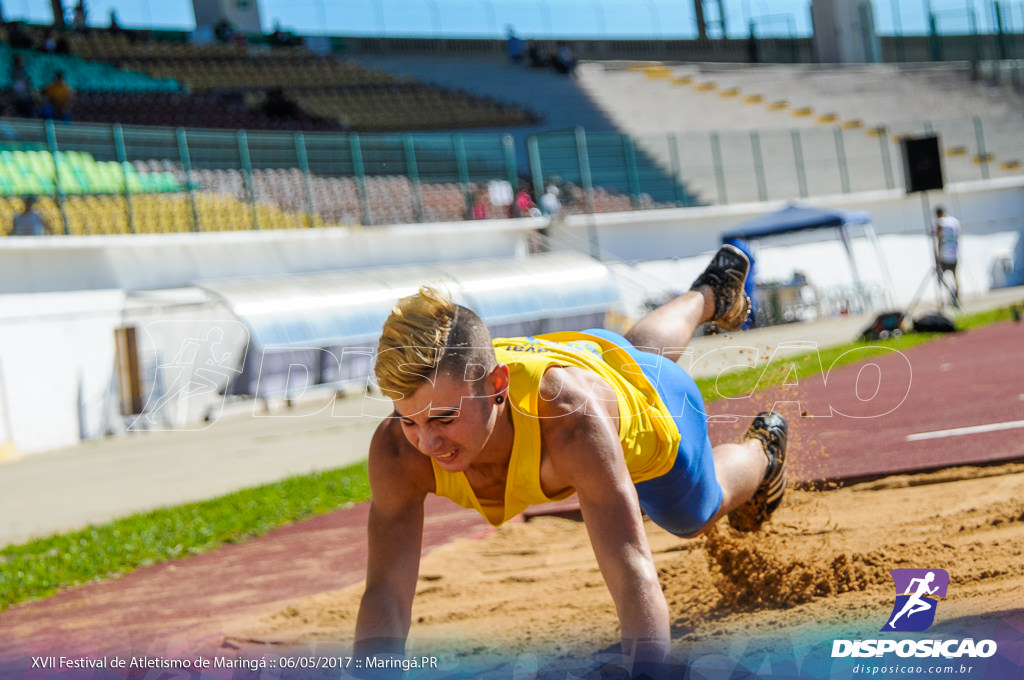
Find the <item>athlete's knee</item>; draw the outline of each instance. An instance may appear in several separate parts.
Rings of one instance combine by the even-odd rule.
[[[680,538],[689,539],[694,539],[699,538],[709,533],[717,524],[718,519],[717,517],[713,517],[697,530],[692,533],[681,535],[677,534]]]
[[[684,539],[697,538],[707,533],[714,525],[717,518],[717,513],[713,513],[709,516],[698,509],[687,508],[683,509],[675,508],[675,512],[653,513],[648,510],[647,514],[653,522],[663,529],[676,536]]]

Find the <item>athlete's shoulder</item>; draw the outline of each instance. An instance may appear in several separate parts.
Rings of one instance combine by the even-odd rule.
[[[614,389],[604,378],[589,369],[571,366],[553,365],[545,371],[538,386],[538,414],[541,418],[557,422],[561,419],[563,424],[575,425],[587,418],[606,416],[613,417],[617,416],[617,397]]]
[[[544,454],[551,471],[548,481],[553,487],[578,486],[580,479],[610,468],[595,462],[603,456],[621,455],[621,444],[618,439],[619,423],[617,397],[613,388],[600,376],[588,370],[575,367],[553,366],[545,374],[539,386],[538,405]]]

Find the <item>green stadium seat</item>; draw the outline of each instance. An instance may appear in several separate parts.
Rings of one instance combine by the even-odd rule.
[[[183,188],[171,172],[157,172],[140,174],[133,165],[126,163],[123,169],[119,163],[112,161],[97,162],[89,152],[79,151],[58,152],[55,169],[54,157],[48,151],[36,150],[3,150],[0,154],[0,195],[11,196],[26,194],[54,194],[58,178],[62,192],[66,194],[83,195],[124,193],[126,172],[131,193],[169,193],[182,191]]]
[[[110,64],[87,61],[77,56],[62,54],[47,54],[24,50],[16,50],[25,58],[25,65],[33,86],[38,89],[44,87],[58,70],[63,71],[71,87],[78,92],[99,92],[106,91],[142,93],[147,92],[177,92],[182,88],[174,79],[154,78],[142,73],[125,71]],[[0,87],[10,87],[10,68],[15,52],[7,45],[0,45]]]

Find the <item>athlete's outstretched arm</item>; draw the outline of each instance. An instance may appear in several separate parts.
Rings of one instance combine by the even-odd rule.
[[[400,452],[402,434],[396,434],[393,421],[382,422],[371,442],[369,458],[369,474],[372,496],[367,529],[368,545],[366,588],[361,602],[356,624],[354,656],[383,653],[403,653],[411,622],[411,610],[418,574],[422,542],[426,490],[422,473],[422,463],[429,464],[424,457],[422,462]]]
[[[669,651],[669,613],[644,529],[635,489],[626,466],[618,431],[617,405],[611,388],[594,376],[582,376],[578,369],[564,369],[559,373],[574,372],[581,382],[567,381],[551,393],[555,398],[540,410],[547,415],[545,442],[558,478],[577,490],[582,513],[598,563],[615,604],[620,622],[624,655],[634,658],[633,674],[640,674],[648,664],[660,664]],[[543,386],[541,404],[545,404]]]

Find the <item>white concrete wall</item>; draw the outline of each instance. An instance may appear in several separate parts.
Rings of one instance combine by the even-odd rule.
[[[158,365],[169,400],[153,420],[141,424],[150,429],[196,421],[196,409],[218,410],[223,399],[214,394],[181,402],[182,388],[167,370],[176,369],[174,337],[167,336],[158,351],[148,333],[154,328],[175,328],[184,324],[183,333],[208,349],[209,315],[221,312],[182,308],[180,299],[168,300],[165,295],[136,296],[126,305],[126,293],[186,287],[197,281],[243,276],[276,275],[376,266],[468,260],[525,253],[527,226],[537,226],[537,220],[496,220],[487,222],[397,226],[368,229],[329,229],[300,232],[275,232],[0,239],[0,386],[10,419],[0,432],[0,444],[10,439],[20,455],[66,447],[122,429],[125,421],[119,417],[116,391],[114,330],[126,321],[141,325],[140,347],[147,371]],[[151,401],[162,396],[151,392],[145,396]],[[232,365],[221,378],[228,380]]]
[[[224,306],[197,289],[182,289],[132,298],[117,290],[0,295],[0,405],[7,403],[8,423],[0,413],[0,444],[10,439],[19,455],[72,446],[82,441],[125,432],[125,428],[151,430],[206,427],[203,415],[218,416],[226,400],[220,390],[239,372],[248,336],[247,330]],[[120,416],[116,362],[115,329],[127,325],[136,326],[146,416]]]
[[[922,234],[892,234],[880,236],[881,261],[866,237],[854,237],[851,242],[862,284],[881,308],[906,308],[921,289],[918,301],[920,308],[937,307],[940,293],[935,282],[930,241]],[[847,258],[840,241],[833,238],[815,242],[782,245],[770,240],[759,242],[756,249],[756,273],[758,282],[789,282],[796,271],[802,272],[823,298],[837,297],[842,294],[853,296],[854,282]],[[705,268],[710,252],[694,256],[669,260],[658,260],[614,267],[624,298],[624,313],[634,318],[640,314],[646,297],[658,298],[651,290],[682,291]],[[962,240],[958,272],[962,295],[968,300],[992,288],[992,263],[999,257],[1011,256],[1022,236],[1014,232],[999,232],[985,235],[968,235]],[[882,270],[882,261],[887,265],[893,284],[892,297],[886,297],[888,285]],[[947,294],[943,294],[943,304],[948,304]]]
[[[98,429],[104,420],[104,410],[110,407],[109,391],[114,373],[115,350],[113,329],[120,325],[124,294],[120,291],[91,291],[50,294],[0,295],[0,366],[3,376],[2,388],[10,419],[10,437],[21,454],[73,445],[82,439],[103,435]]]
[[[368,228],[335,228],[301,231],[236,232],[226,233],[65,237],[27,237],[0,239],[0,294],[96,289],[144,290],[187,286],[199,281],[233,277],[306,273],[376,266],[459,261],[495,257],[511,257],[525,249],[525,228],[540,221],[531,219],[388,226]]]
[[[109,413],[110,422],[104,423],[104,429],[119,432],[123,430],[203,429],[220,415],[226,400],[223,391],[241,371],[249,339],[249,331],[220,300],[197,288],[181,288],[166,291],[128,296],[123,325],[135,327],[143,394],[144,414],[125,418]]]
[[[298,231],[236,232],[231,233],[0,239],[0,294],[99,289],[134,291],[189,286],[201,281],[245,276],[282,275],[389,265],[448,262],[514,256],[524,252],[527,232],[543,224],[541,219],[523,219]],[[587,253],[594,242],[607,259],[630,261],[688,257],[717,249],[722,234],[755,217],[783,208],[784,201],[698,208],[676,209],[570,217],[551,233],[561,243]],[[921,195],[890,191],[833,196],[805,201],[808,205],[869,211],[877,233],[921,235],[930,227],[934,206],[941,203],[963,223],[966,236],[1024,230],[1024,178],[1013,178],[949,185],[946,192],[929,194],[927,215]],[[793,237],[799,241],[831,239],[831,234],[811,233]]]
[[[926,229],[930,229],[935,206],[940,204],[960,219],[964,227],[959,274],[963,294],[968,297],[990,290],[993,264],[1013,255],[1024,232],[1024,178],[1011,178],[990,181],[949,185],[946,192],[932,192],[924,200],[921,194],[906,195],[899,191],[875,192],[804,201],[813,206],[869,211],[893,282],[893,304],[908,304],[932,265]],[[585,247],[596,239],[606,261],[620,260],[637,266],[617,270],[628,315],[635,315],[652,291],[684,291],[706,264],[708,256],[721,244],[721,235],[748,220],[784,207],[784,201],[730,206],[609,215],[572,217],[553,233],[558,241]],[[824,290],[836,290],[853,285],[849,264],[834,230],[824,229],[776,237],[758,242],[758,277],[760,281],[787,281],[797,269],[805,273],[813,284]],[[868,290],[887,287],[874,250],[858,228],[852,228],[851,241],[862,282]],[[929,286],[922,294],[923,302],[936,301],[935,286]],[[1024,262],[1015,262],[1018,273],[1024,266]]]
[[[723,233],[733,230],[746,221],[785,207],[786,201],[710,207],[571,217],[563,227],[552,231],[557,239],[586,248],[594,239],[607,258],[626,262],[676,257],[683,258],[717,249]],[[803,201],[805,205],[868,211],[878,235],[893,234],[919,235],[930,229],[935,205],[940,204],[961,220],[966,236],[1024,230],[1024,178],[1014,178],[948,185],[945,192],[930,192],[927,216],[921,194],[906,195],[900,190],[834,196]],[[792,237],[796,242],[834,238],[831,233],[809,232]],[[787,241],[773,240],[772,245],[784,245]]]

